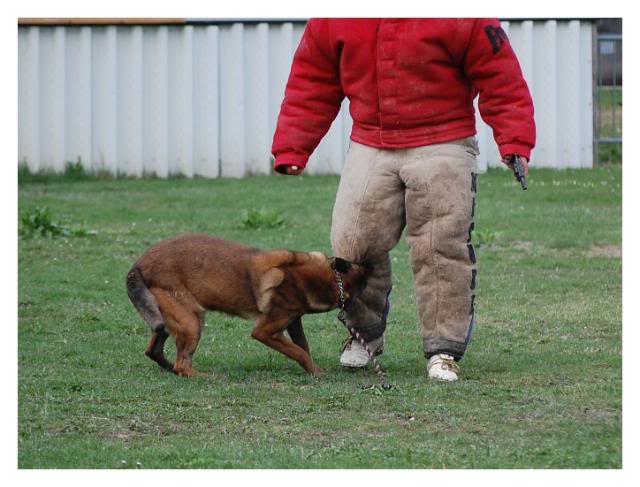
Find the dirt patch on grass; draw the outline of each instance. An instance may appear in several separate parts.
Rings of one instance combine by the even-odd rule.
[[[615,420],[620,419],[621,413],[619,410],[608,408],[610,409],[593,409],[588,407],[582,408],[582,412],[587,418],[602,419],[610,419]]]
[[[601,257],[622,258],[622,245],[597,245],[592,247],[584,253],[588,257]]]
[[[516,241],[512,243],[512,248],[519,251],[527,253],[531,253],[533,249],[533,242],[529,241]]]
[[[124,441],[128,441],[134,437],[135,436],[140,436],[136,433],[131,431],[121,431],[119,432],[115,432],[109,435],[111,438]]]
[[[506,250],[512,250],[516,251],[521,254],[525,254],[527,255],[532,254],[535,249],[534,246],[534,242],[530,241],[515,241],[507,243],[502,242],[494,243],[473,243],[481,252],[487,251],[500,252]]]

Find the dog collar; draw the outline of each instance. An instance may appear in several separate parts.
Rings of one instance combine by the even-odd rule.
[[[346,294],[344,289],[344,285],[342,277],[337,270],[333,269],[335,277],[336,286],[338,290],[338,306],[341,310],[345,310],[346,300]]]

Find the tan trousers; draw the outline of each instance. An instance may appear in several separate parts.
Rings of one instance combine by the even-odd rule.
[[[363,294],[352,302],[347,310],[347,319],[368,342],[384,334],[389,306],[389,295],[392,285],[389,253],[398,242],[406,225],[417,300],[423,335],[425,356],[429,357],[438,352],[447,352],[460,360],[467,348],[474,322],[474,308],[476,277],[475,254],[471,241],[476,195],[478,146],[474,136],[455,141],[410,149],[386,150],[365,146],[352,141],[342,173],[333,213],[331,236],[333,250],[336,256],[358,262],[367,261],[373,263],[374,271]]]

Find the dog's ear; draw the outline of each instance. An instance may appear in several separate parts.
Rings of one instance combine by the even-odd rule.
[[[319,263],[323,263],[327,261],[327,257],[321,252],[317,251],[313,251],[308,253],[309,257],[313,260]]]
[[[271,307],[271,300],[274,293],[274,289],[282,283],[285,277],[285,273],[281,270],[275,267],[266,271],[260,279],[259,292],[257,299],[258,309],[263,313],[267,313]]]
[[[330,262],[331,268],[341,273],[347,273],[351,267],[351,263],[344,259],[337,257],[331,257]]]

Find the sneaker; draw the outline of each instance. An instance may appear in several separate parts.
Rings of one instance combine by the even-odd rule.
[[[345,367],[356,368],[362,368],[367,366],[370,362],[370,356],[360,342],[350,336],[345,342],[342,349],[342,354],[340,358],[341,365]],[[382,336],[367,343],[368,346],[376,356],[383,353],[384,345],[384,334]]]
[[[429,378],[445,381],[455,381],[458,379],[458,375],[460,368],[455,361],[453,356],[444,353],[440,353],[432,356],[428,361],[427,368]]]

